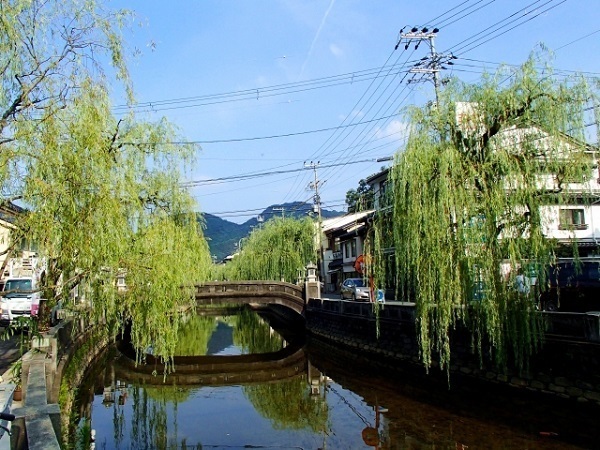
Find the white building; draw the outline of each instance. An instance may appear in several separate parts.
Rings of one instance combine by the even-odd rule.
[[[340,284],[347,278],[363,276],[354,265],[363,253],[365,236],[368,228],[368,223],[374,214],[374,210],[360,212],[325,220],[322,224],[322,231],[325,236],[323,243],[323,265],[322,270],[325,292],[334,292],[338,290]]]
[[[549,239],[555,239],[567,248],[571,248],[575,238],[580,256],[600,255],[600,172],[598,166],[598,148],[576,142],[565,134],[559,141],[553,140],[536,126],[523,129],[512,128],[502,132],[496,139],[496,146],[519,148],[525,140],[534,141],[541,152],[555,152],[554,157],[564,157],[566,164],[575,147],[580,148],[584,147],[583,156],[589,160],[591,169],[585,180],[580,182],[562,182],[557,175],[550,173],[539,176],[539,189],[549,194],[561,192],[564,200],[561,204],[543,206],[540,211],[545,236]],[[365,180],[373,188],[375,211],[380,212],[391,209],[389,200],[390,192],[389,175],[390,169],[386,169]],[[515,186],[510,180],[506,180],[506,188],[509,192]],[[507,231],[500,237],[508,235]]]

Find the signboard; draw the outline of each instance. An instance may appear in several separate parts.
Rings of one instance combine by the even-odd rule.
[[[355,261],[354,266],[355,271],[362,275],[364,273],[365,269],[365,260],[363,254],[359,255]]]

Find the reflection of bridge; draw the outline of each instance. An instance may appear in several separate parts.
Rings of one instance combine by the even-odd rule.
[[[199,305],[216,304],[216,305],[249,303],[256,304],[276,304],[281,305],[293,310],[299,314],[303,314],[305,306],[305,302],[303,294],[303,287],[291,283],[271,281],[236,281],[234,282],[225,281],[221,282],[208,282],[196,286],[196,300]]]
[[[307,358],[303,348],[291,345],[277,352],[258,354],[227,356],[195,356],[175,357],[174,364],[174,372],[163,378],[163,363],[154,359],[149,354],[147,364],[139,364],[124,355],[115,362],[115,373],[118,379],[153,385],[230,385],[268,382],[298,377],[307,373]]]

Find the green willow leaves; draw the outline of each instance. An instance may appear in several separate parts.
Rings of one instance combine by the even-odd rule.
[[[529,264],[537,267],[538,285],[543,285],[545,273],[539,269],[552,261],[558,251],[556,242],[546,237],[550,217],[558,215],[558,204],[590,201],[573,190],[574,183],[586,183],[590,178],[595,161],[592,150],[585,142],[585,112],[593,93],[583,78],[563,79],[553,76],[551,68],[539,69],[540,60],[533,58],[517,70],[503,70],[485,77],[480,84],[471,85],[455,80],[444,88],[438,105],[411,109],[408,114],[411,130],[406,149],[398,153],[391,177],[393,196],[393,217],[375,222],[393,229],[393,238],[385,238],[386,230],[380,231],[375,246],[379,246],[379,264],[383,258],[382,247],[394,247],[399,297],[416,303],[421,356],[426,368],[436,361],[447,368],[450,362],[452,331],[462,327],[473,335],[473,349],[482,356],[489,355],[498,363],[515,362],[521,367],[540,344],[542,324],[539,314],[535,314],[535,294],[519,295],[514,288],[515,275]],[[382,286],[385,267],[375,271]]]
[[[304,268],[310,262],[316,261],[315,238],[315,223],[309,218],[301,219],[275,218],[266,222],[261,229],[253,231],[247,240],[242,241],[242,248],[238,255],[226,267],[224,276],[232,280],[268,280],[294,282],[298,279],[299,275],[304,275]]]
[[[108,12],[95,0],[54,2],[12,0],[0,2],[0,182],[4,202],[19,201],[28,211],[15,222],[13,237],[15,249],[24,241],[33,242],[47,263],[42,289],[50,307],[62,298],[64,307],[91,309],[90,319],[106,322],[106,331],[115,332],[131,322],[134,345],[140,352],[151,346],[155,354],[169,360],[173,355],[179,318],[193,298],[193,284],[205,280],[211,265],[208,247],[196,218],[194,201],[180,186],[182,169],[191,165],[196,148],[192,146],[174,146],[167,143],[180,140],[176,129],[166,121],[150,122],[139,121],[131,114],[116,119],[111,110],[108,70],[122,82],[116,86],[131,101],[132,92],[127,73],[121,36],[122,26],[130,15],[125,12]],[[121,291],[116,288],[117,276],[124,276],[127,288]],[[70,298],[75,287],[78,295],[76,301]]]

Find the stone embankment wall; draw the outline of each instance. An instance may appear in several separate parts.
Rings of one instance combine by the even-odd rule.
[[[583,315],[578,318],[570,317],[571,331],[560,334],[548,334],[542,347],[529,362],[528,368],[520,371],[514,367],[498,368],[484,358],[483,362],[470,350],[470,340],[467,334],[456,331],[452,337],[452,360],[450,368],[450,380],[473,381],[509,386],[518,389],[537,392],[579,402],[600,404],[600,335],[598,329],[599,316],[587,317]],[[372,303],[363,303],[309,299],[305,314],[307,331],[311,335],[340,344],[361,354],[369,355],[385,365],[409,368],[418,376],[437,377],[442,381],[447,378],[445,370],[439,370],[435,362],[427,375],[420,360],[415,325],[414,306],[384,305],[376,317]],[[556,321],[549,324],[549,330],[560,328],[565,322],[565,316],[556,316]],[[580,323],[581,333],[573,332],[573,323]]]
[[[19,429],[27,431],[20,439],[27,441],[27,445],[30,450],[41,449],[60,449],[61,434],[68,432],[69,422],[69,414],[60,411],[70,411],[77,389],[87,368],[91,362],[109,343],[106,331],[101,327],[90,326],[85,320],[67,320],[32,341],[32,349],[23,356],[23,404],[13,410],[18,422],[25,422]],[[61,382],[65,382],[61,395]],[[61,404],[59,409],[59,399]]]

